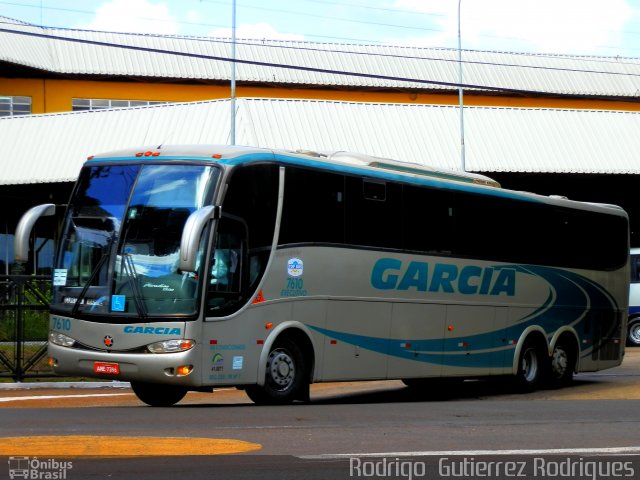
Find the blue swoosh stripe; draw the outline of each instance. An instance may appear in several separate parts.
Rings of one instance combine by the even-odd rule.
[[[451,366],[462,366],[478,368],[510,366],[512,361],[511,355],[503,355],[502,365],[494,365],[501,352],[515,350],[515,345],[505,344],[505,340],[516,340],[526,328],[532,325],[539,325],[550,335],[560,327],[571,324],[580,336],[584,335],[585,325],[590,310],[596,310],[614,319],[618,306],[613,297],[598,284],[576,273],[550,267],[516,265],[505,268],[514,268],[520,273],[542,278],[549,286],[549,294],[543,305],[514,324],[503,329],[465,337],[429,339],[389,339],[348,333],[309,325],[310,328],[328,337],[375,352],[408,360],[441,364]],[[460,342],[466,342],[471,348],[461,351]],[[474,357],[471,363],[466,353]],[[411,348],[402,347],[407,343],[411,344]],[[599,349],[601,344],[592,346]],[[596,328],[592,325],[592,332]]]

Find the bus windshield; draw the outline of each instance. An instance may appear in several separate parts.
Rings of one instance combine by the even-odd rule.
[[[218,175],[217,167],[177,164],[122,165],[90,166],[83,169],[66,215],[61,238],[61,245],[54,273],[53,311],[63,314],[102,314],[111,313],[143,317],[171,314],[191,315],[197,312],[197,273],[183,273],[178,271],[180,242],[184,225],[190,214],[210,201]]]

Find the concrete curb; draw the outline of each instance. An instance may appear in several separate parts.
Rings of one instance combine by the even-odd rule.
[[[130,388],[130,383],[121,381],[112,381],[108,382],[30,382],[8,383],[0,383],[0,391],[7,390],[42,389],[73,389],[114,388]]]

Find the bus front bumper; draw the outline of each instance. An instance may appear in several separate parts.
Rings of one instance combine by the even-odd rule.
[[[201,380],[198,365],[200,358],[199,349],[197,345],[189,350],[181,352],[157,354],[110,352],[95,351],[64,347],[50,343],[48,347],[49,363],[55,374],[65,376],[76,376],[124,381],[133,381],[179,385],[187,387],[196,387],[201,385]]]

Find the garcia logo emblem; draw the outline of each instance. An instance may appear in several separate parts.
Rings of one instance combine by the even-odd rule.
[[[113,336],[107,335],[104,338],[104,345],[109,348],[113,346],[114,342]]]
[[[290,258],[287,263],[287,272],[289,276],[294,277],[300,277],[303,273],[303,260],[299,258]]]
[[[220,372],[224,370],[224,359],[222,355],[218,353],[217,353],[213,356],[212,361],[212,367],[211,371],[216,372]]]

